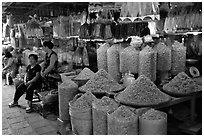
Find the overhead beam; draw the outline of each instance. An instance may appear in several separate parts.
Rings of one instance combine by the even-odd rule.
[[[12,4],[14,3],[12,2],[10,2],[6,7],[5,9],[4,7],[4,11],[6,11],[8,7]],[[2,9],[3,9],[3,8],[2,7]]]
[[[7,7],[7,9],[24,9],[27,8],[27,9],[31,9],[32,7],[22,7],[22,6],[9,6],[9,7]],[[4,6],[2,6],[4,8]],[[5,6],[6,7],[6,6]]]
[[[54,2],[46,2],[41,4],[40,5],[34,8],[30,11],[25,14],[27,15],[38,9],[42,7],[50,4]]]

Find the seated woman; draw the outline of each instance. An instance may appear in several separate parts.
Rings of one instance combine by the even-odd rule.
[[[24,78],[24,83],[21,83],[16,89],[13,102],[10,103],[9,106],[10,107],[18,106],[18,101],[21,96],[26,92],[26,96],[25,99],[27,100],[28,106],[26,109],[26,111],[27,113],[32,112],[32,104],[33,94],[35,89],[41,88],[41,82],[42,84],[41,77],[41,73],[40,75],[41,69],[41,68],[39,64],[37,64],[38,58],[38,56],[34,54],[30,54],[29,56],[29,60],[30,64],[27,67],[26,74]]]
[[[14,56],[13,58],[13,56],[10,52],[6,52],[4,57],[3,58],[3,70],[2,68],[3,75],[7,75],[7,77],[11,77],[12,79],[15,78],[18,72],[18,62]]]
[[[44,46],[43,50],[47,53],[46,54],[44,61],[42,65],[42,74],[41,74],[44,80],[47,87],[43,87],[45,88],[48,89],[46,88],[53,89],[57,89],[57,82],[60,78],[60,75],[58,73],[58,58],[56,53],[52,50],[54,46],[54,44],[50,41],[46,41],[44,42],[43,43],[43,48]]]

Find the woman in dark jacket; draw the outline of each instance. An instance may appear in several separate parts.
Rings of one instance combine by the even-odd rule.
[[[41,68],[39,64],[37,64],[38,58],[38,56],[34,54],[30,54],[29,56],[29,60],[30,64],[28,66],[26,70],[26,74],[24,78],[24,83],[21,83],[17,88],[16,86],[16,91],[15,93],[13,102],[10,103],[9,106],[10,107],[18,106],[18,101],[21,96],[26,92],[26,96],[25,99],[27,100],[28,106],[26,109],[26,111],[27,113],[32,112],[32,104],[33,94],[34,90],[40,88],[42,83],[41,78],[40,71],[41,73]]]

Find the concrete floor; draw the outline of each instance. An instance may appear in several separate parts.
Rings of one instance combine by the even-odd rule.
[[[5,135],[57,135],[57,129],[56,131],[57,125],[57,123],[56,116],[52,115],[52,120],[46,119],[45,119],[39,114],[34,112],[30,113],[26,113],[25,110],[26,106],[27,106],[25,98],[25,94],[23,95],[19,101],[19,105],[22,107],[19,107],[9,108],[8,105],[12,101],[15,90],[13,85],[8,85],[4,86],[5,81],[2,81],[2,134]]]

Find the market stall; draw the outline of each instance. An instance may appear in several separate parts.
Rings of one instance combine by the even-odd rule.
[[[82,3],[78,10],[72,11],[70,10],[77,5],[67,6],[66,13],[53,17],[55,13],[54,9],[50,14],[52,17],[42,20],[40,16],[36,14],[29,17],[28,21],[22,24],[16,24],[18,47],[23,50],[23,67],[28,66],[28,54],[37,54],[41,62],[46,54],[42,49],[42,41],[51,40],[55,45],[54,50],[57,54],[58,58],[58,70],[61,76],[62,81],[58,83],[58,89],[46,91],[42,90],[41,92],[37,93],[43,103],[54,98],[58,105],[53,106],[52,101],[46,108],[53,108],[52,112],[58,115],[58,127],[59,134],[66,134],[70,131],[78,135],[113,135],[117,134],[132,135],[160,135],[173,134],[169,121],[173,119],[179,119],[177,115],[190,114],[182,122],[188,121],[189,126],[201,123],[200,116],[201,105],[197,105],[202,98],[202,23],[200,19],[202,16],[202,7],[199,3],[190,2],[183,4],[172,2],[96,2],[92,3]],[[40,110],[43,117],[47,117],[45,106],[41,105]],[[173,127],[176,129],[182,129],[183,133],[187,133],[188,129],[183,127]],[[7,36],[8,25],[4,25],[4,36]],[[178,105],[184,106],[180,110],[175,108]],[[15,40],[12,29],[11,41]],[[187,105],[187,112],[182,112]],[[35,111],[39,111],[38,106]],[[198,126],[198,131],[202,128]],[[193,134],[198,134],[196,130]]]

